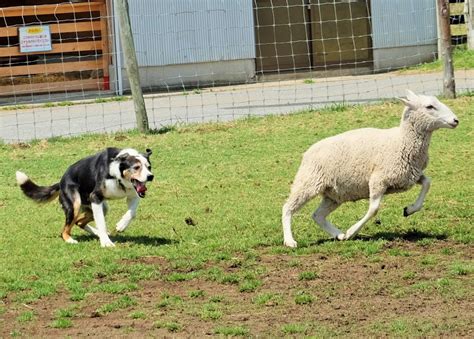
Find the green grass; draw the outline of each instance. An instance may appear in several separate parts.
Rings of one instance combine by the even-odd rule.
[[[240,283],[239,287],[239,291],[242,292],[254,292],[262,283],[260,280],[252,278],[248,279],[245,279]]]
[[[449,336],[451,326],[448,324],[441,324],[435,323],[429,320],[417,319],[410,319],[403,317],[399,317],[383,322],[379,322],[372,324],[370,331],[377,335],[384,333],[390,337],[401,337],[405,338],[424,337],[430,337],[437,336],[436,333],[442,333],[442,336]]]
[[[158,308],[166,308],[173,307],[182,303],[184,301],[183,300],[180,296],[170,295],[167,293],[163,293],[165,294],[162,294],[160,302],[157,305]]]
[[[188,294],[190,298],[200,298],[204,296],[205,294],[206,293],[202,290],[192,290],[194,291],[189,291]]]
[[[56,319],[57,318],[70,318],[75,316],[76,312],[74,308],[68,308],[66,309],[60,309],[55,312]]]
[[[72,327],[72,322],[70,319],[66,318],[60,318],[55,320],[49,325],[53,328],[58,328],[60,329]]]
[[[176,286],[204,279],[237,291],[257,309],[268,310],[271,306],[285,303],[303,305],[316,304],[321,296],[311,291],[296,294],[292,291],[284,297],[266,291],[264,273],[259,267],[260,253],[294,255],[285,265],[298,272],[293,282],[310,285],[319,283],[317,277],[301,256],[314,254],[344,260],[362,256],[370,263],[377,263],[385,252],[393,259],[412,260],[423,269],[435,268],[444,263],[443,277],[423,280],[414,266],[399,273],[400,281],[414,283],[399,293],[435,293],[448,299],[469,296],[469,288],[463,286],[463,281],[472,282],[472,265],[457,257],[457,249],[443,249],[434,254],[416,257],[406,249],[386,248],[387,244],[416,230],[422,237],[415,241],[420,251],[442,239],[453,243],[472,244],[474,238],[472,177],[474,140],[474,96],[445,101],[457,114],[461,123],[457,129],[436,131],[433,136],[427,173],[433,181],[423,210],[405,219],[402,208],[415,200],[420,188],[385,197],[379,215],[383,226],[370,222],[362,229],[360,237],[348,242],[327,241],[329,236],[314,225],[311,215],[319,199],[304,207],[294,218],[293,229],[299,247],[291,250],[282,246],[280,213],[303,153],[314,142],[349,129],[370,126],[383,128],[398,125],[402,106],[391,102],[370,106],[334,105],[322,111],[309,111],[287,116],[275,116],[217,124],[207,124],[173,128],[163,134],[145,135],[130,132],[125,140],[113,134],[64,138],[32,143],[26,146],[0,144],[0,156],[4,159],[0,171],[4,184],[0,186],[0,244],[0,297],[10,300],[14,307],[64,292],[69,299],[86,305],[99,293],[116,300],[100,307],[97,311],[104,314],[129,308],[125,314],[131,314],[140,306],[129,294],[139,291],[144,280],[157,280]],[[101,249],[98,240],[74,227],[73,234],[79,243],[73,246],[64,243],[59,236],[63,222],[62,212],[57,202],[38,206],[24,198],[15,183],[14,172],[21,169],[39,184],[56,183],[70,163],[96,152],[105,146],[153,148],[152,161],[156,179],[149,187],[146,198],[141,201],[137,217],[125,233],[111,236],[117,246],[112,249]],[[181,296],[164,296],[156,300],[156,312],[185,308],[191,301],[199,306],[198,317],[207,321],[224,321],[229,301],[223,291],[201,295],[196,284],[184,289]],[[344,205],[329,217],[334,224],[346,228],[366,213],[367,201]],[[127,209],[123,201],[111,201],[107,221],[110,230]],[[162,258],[170,267],[142,260],[150,257]],[[198,223],[194,226],[188,225],[184,220],[189,217]],[[58,324],[72,318],[59,315]],[[460,286],[460,293],[452,292]]]
[[[313,303],[313,302],[315,298],[309,293],[305,291],[300,291],[295,295],[294,300],[297,305],[302,305],[309,304]]]
[[[177,332],[181,331],[183,327],[180,323],[173,321],[158,321],[154,323],[154,327],[157,328],[162,328],[166,329],[170,332]]]
[[[225,300],[226,299],[222,296],[220,295],[217,295],[213,296],[209,298],[209,302],[215,303],[219,303]]]
[[[117,311],[118,310],[127,308],[133,306],[135,306],[137,303],[134,299],[126,295],[122,297],[121,297],[110,303],[104,305],[100,307],[97,311],[99,314],[105,314]]]
[[[231,327],[225,326],[220,326],[216,328],[215,327],[214,334],[217,334],[228,337],[231,336],[245,336],[249,334],[249,329],[245,327],[239,326],[229,326]]]
[[[146,313],[143,311],[133,311],[135,312],[131,312],[129,316],[131,317],[129,318],[136,319],[146,319],[147,317]]]
[[[21,323],[28,322],[32,321],[35,317],[35,313],[32,311],[26,311],[22,313],[16,318],[17,321]]]
[[[304,334],[307,332],[310,327],[308,324],[300,323],[289,323],[291,324],[286,324],[282,326],[282,332],[287,335]]]
[[[318,278],[318,274],[316,272],[308,271],[304,271],[299,274],[299,280],[303,280],[307,281],[314,280]]]
[[[215,303],[207,303],[202,306],[201,314],[200,315],[203,320],[217,320],[221,318],[223,314],[221,310],[219,305]]]
[[[256,304],[259,305],[277,305],[283,302],[283,298],[280,294],[272,293],[262,293],[255,296],[252,301]]]
[[[453,50],[454,70],[463,70],[474,69],[474,50],[469,50],[465,45],[461,45],[454,48]],[[406,73],[407,72],[434,72],[441,71],[443,67],[443,61],[438,59],[438,60],[431,62],[425,63],[400,70],[400,72]],[[459,34],[463,34],[460,31]]]
[[[474,272],[474,265],[471,263],[457,262],[450,264],[450,271],[451,275],[456,276],[466,276]]]

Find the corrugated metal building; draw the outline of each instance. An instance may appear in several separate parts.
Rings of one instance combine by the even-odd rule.
[[[151,88],[166,88],[192,85],[203,86],[254,81],[255,74],[338,69],[362,69],[366,72],[379,72],[394,69],[432,60],[437,56],[436,0],[197,0],[136,0],[130,3],[130,13],[143,86]],[[117,71],[118,81],[124,80],[126,89],[126,76],[119,58]]]
[[[178,1],[168,0],[155,1],[149,0],[134,0],[129,9],[143,87],[178,87],[183,85],[202,86],[246,82],[255,75],[255,43],[252,0],[182,0]]]
[[[437,53],[437,25],[436,0],[371,0],[372,33],[373,49],[374,71],[383,71],[407,66],[434,60]]]

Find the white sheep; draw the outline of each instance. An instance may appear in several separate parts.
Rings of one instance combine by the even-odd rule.
[[[433,131],[440,128],[455,128],[459,122],[455,114],[435,97],[431,96],[417,95],[407,89],[407,99],[401,99],[406,104],[399,127],[388,129],[365,128],[350,131],[324,139],[311,146],[305,153],[292,185],[290,194],[282,210],[284,245],[295,248],[297,244],[292,235],[291,226],[292,215],[317,194],[322,196],[322,201],[312,216],[315,222],[333,237],[339,240],[345,240],[353,238],[365,223],[377,213],[383,195],[407,190],[417,183],[421,185],[421,191],[415,202],[404,209],[404,216],[408,216],[420,210],[430,186],[430,179],[422,173],[428,163],[428,149]],[[343,233],[325,218],[343,203],[369,198],[369,209],[365,216]]]

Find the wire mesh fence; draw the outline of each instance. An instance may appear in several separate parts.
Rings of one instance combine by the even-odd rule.
[[[339,103],[348,104],[370,102],[403,95],[406,87],[418,93],[441,94],[443,85],[442,73],[438,59],[438,38],[436,0],[243,0],[171,1],[134,0],[129,2],[129,10],[149,121],[152,128],[185,123],[228,120],[248,116],[282,114]],[[12,6],[10,1],[0,1],[0,110],[0,138],[5,142],[18,142],[44,138],[134,129],[136,125],[133,103],[128,96],[130,87],[125,70],[114,1],[107,0],[62,2],[55,0],[17,1]],[[474,53],[461,45],[455,53],[455,74],[458,93],[474,91]],[[451,4],[453,15],[463,15],[464,4]],[[465,34],[466,26],[455,26],[460,35]],[[462,43],[467,40],[459,37],[454,40]]]

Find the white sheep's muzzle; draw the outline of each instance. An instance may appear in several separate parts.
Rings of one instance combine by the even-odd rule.
[[[453,113],[449,107],[442,103],[434,96],[418,95],[407,89],[407,95],[406,99],[401,98],[401,102],[402,100],[408,108],[404,113],[404,120],[411,114],[415,114],[420,117],[419,119],[423,120],[429,128],[431,130],[435,130],[441,128],[448,128],[452,129],[457,127],[459,123],[457,116]]]
[[[437,128],[448,128],[452,129],[457,127],[459,125],[459,121],[457,117],[447,106],[443,104],[438,101],[437,108],[435,112],[433,112],[433,116],[435,117],[436,121]]]

